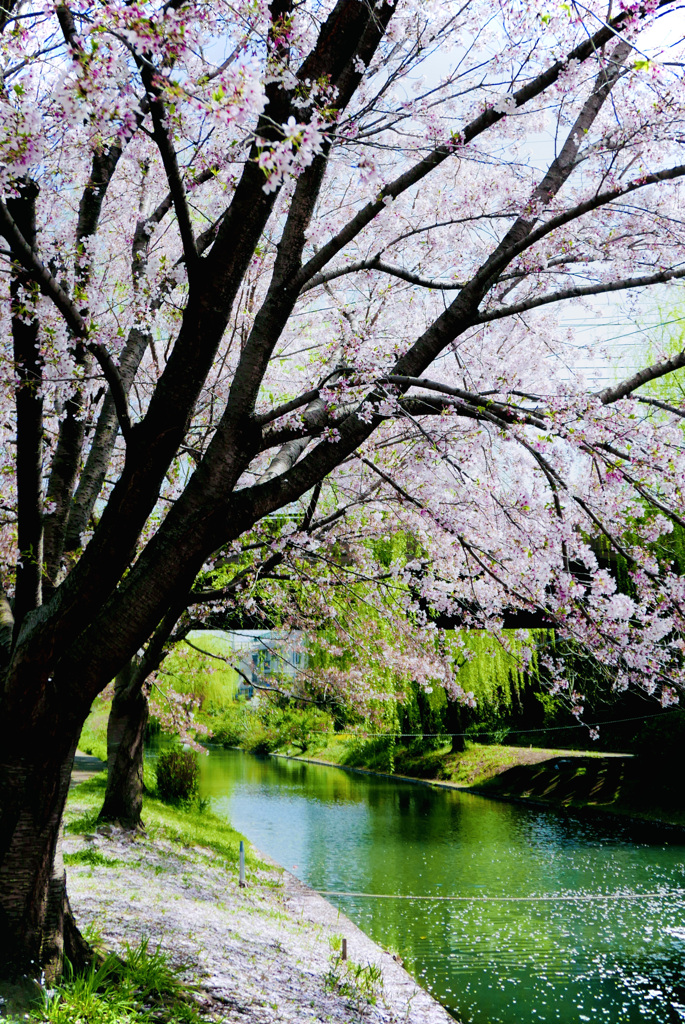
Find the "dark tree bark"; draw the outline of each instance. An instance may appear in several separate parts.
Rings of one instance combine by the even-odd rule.
[[[451,753],[462,753],[465,749],[465,738],[463,735],[465,724],[465,715],[464,710],[460,704],[456,701],[448,700],[447,708],[445,716],[446,731],[452,734],[450,738],[451,742]]]
[[[61,974],[65,954],[76,968],[84,966],[91,951],[75,925],[67,896],[66,877],[61,850],[61,825],[62,809],[68,791],[76,743],[66,746],[56,741],[34,752],[25,752],[22,757],[0,757],[0,834],[4,841],[11,834],[13,843],[6,849],[0,848],[0,891],[4,895],[0,904],[0,961],[3,977],[16,978],[35,975],[37,966],[43,969],[46,980],[53,980]]]
[[[149,713],[147,697],[143,690],[137,663],[134,659],[116,676],[114,693],[108,721],[107,734],[107,767],[108,775],[106,795],[99,817],[102,821],[114,822],[128,830],[142,829],[143,775],[144,735]]]
[[[13,353],[18,381],[15,400],[18,436],[23,440],[17,454],[17,540],[20,561],[15,592],[14,616],[17,621],[41,604],[42,596],[41,582],[43,553],[42,466],[43,420],[42,378],[43,360],[38,344],[39,322],[34,310],[26,308],[26,295],[30,304],[38,302],[39,290],[18,261],[13,264],[11,285]],[[39,187],[29,179],[19,183],[17,196],[7,200],[7,207],[27,243],[33,248],[36,241],[36,203]]]
[[[114,694],[108,721],[107,738],[108,777],[105,799],[99,816],[100,820],[115,822],[128,831],[144,828],[141,818],[144,789],[143,775],[144,761],[144,736],[149,714],[149,708],[145,685],[147,679],[160,665],[169,648],[184,637],[192,626],[185,612],[187,602],[185,597],[171,607],[156,629],[142,658],[135,657],[116,675]]]

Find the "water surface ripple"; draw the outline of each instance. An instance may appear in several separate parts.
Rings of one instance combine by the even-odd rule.
[[[609,1024],[646,1021],[664,1024],[685,1020],[685,898],[676,891],[685,889],[685,839],[681,831],[590,816],[584,817],[485,799],[469,793],[427,787],[277,758],[259,758],[236,751],[214,750],[202,762],[202,794],[256,845],[318,891],[479,898],[449,902],[343,896],[327,896],[380,944],[399,953],[408,969],[464,1024],[504,1024],[605,1021]],[[488,902],[482,898],[618,894],[661,894],[626,900]]]

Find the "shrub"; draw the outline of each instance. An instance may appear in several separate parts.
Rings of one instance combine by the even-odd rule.
[[[315,748],[324,744],[331,729],[332,723],[330,716],[320,709],[306,708],[302,710],[294,709],[284,713],[281,728],[282,734],[292,747],[300,750],[303,755],[311,748]]]
[[[251,753],[262,754],[269,754],[282,744],[282,736],[278,729],[274,727],[265,726],[260,723],[245,736],[243,743],[245,749]]]
[[[156,766],[157,786],[157,791],[160,798],[166,801],[178,801],[189,800],[196,796],[199,786],[199,762],[197,754],[190,751],[167,750],[160,753]]]
[[[238,746],[242,745],[244,738],[250,727],[250,721],[254,714],[247,707],[243,699],[231,700],[224,706],[219,706],[213,703],[209,704],[206,709],[206,720],[209,727],[212,740],[227,747]]]
[[[361,766],[371,770],[392,774],[395,772],[395,756],[396,738],[393,734],[365,739],[361,737],[355,738],[350,744],[346,755],[341,762],[352,767]]]

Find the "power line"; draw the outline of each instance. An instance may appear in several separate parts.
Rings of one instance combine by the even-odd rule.
[[[645,899],[685,897],[685,890],[678,889],[662,892],[598,894],[569,894],[530,896],[489,896],[485,895],[471,896],[418,895],[406,894],[377,894],[358,892],[346,892],[319,890],[312,890],[321,896],[428,901],[439,902],[443,901],[454,902],[576,902],[632,900],[633,901]]]
[[[508,735],[551,732],[578,729],[586,729],[599,728],[604,726],[634,721],[642,721],[653,718],[660,718],[681,710],[680,708],[673,708],[668,711],[657,712],[649,715],[635,716],[593,723],[579,723],[572,725],[523,729],[510,729],[503,727],[491,731],[465,732],[449,732],[443,731],[431,733],[413,733],[381,732],[358,734],[366,738],[374,738],[388,736],[393,736],[397,738],[433,738],[442,736],[472,738],[500,735],[504,732]]]

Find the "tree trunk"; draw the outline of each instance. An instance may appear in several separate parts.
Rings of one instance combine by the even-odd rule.
[[[100,820],[115,822],[127,830],[142,829],[143,769],[144,733],[148,718],[148,701],[142,689],[137,662],[134,658],[116,677],[114,694],[108,722],[107,737],[108,780],[104,803],[99,816]]]
[[[26,752],[20,757],[0,756],[0,980],[10,980],[42,973],[46,981],[52,981],[61,975],[65,954],[77,969],[86,965],[90,950],[75,926],[66,891],[66,877],[61,850],[61,826],[63,809],[68,790],[76,745],[75,739],[67,749],[49,749],[44,744],[38,752]]]
[[[462,753],[465,749],[465,737],[463,736],[465,721],[464,709],[459,701],[448,699],[447,707],[445,717],[446,731],[451,733],[451,753]]]

